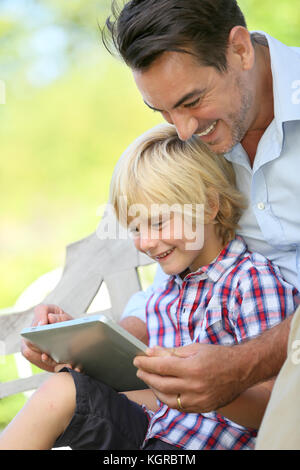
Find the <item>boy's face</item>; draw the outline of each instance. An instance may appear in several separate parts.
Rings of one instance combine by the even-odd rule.
[[[162,214],[158,217],[136,222],[136,220],[131,222],[130,227],[130,231],[136,248],[140,251],[145,253],[155,261],[159,263],[166,274],[171,275],[180,274],[188,269],[192,272],[196,271],[200,267],[210,263],[216,255],[208,250],[206,241],[211,235],[211,230],[213,226],[209,224],[204,225],[202,221],[196,224],[186,220],[182,213],[172,213]]]

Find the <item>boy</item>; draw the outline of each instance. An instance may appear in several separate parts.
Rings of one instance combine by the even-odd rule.
[[[143,135],[131,145],[120,160],[113,175],[110,198],[119,221],[130,229],[136,248],[146,253],[161,265],[168,277],[148,299],[146,312],[149,346],[175,347],[198,342],[217,344],[234,344],[257,335],[276,324],[295,310],[296,290],[282,279],[278,269],[261,255],[250,253],[241,237],[234,237],[241,211],[246,206],[242,195],[236,190],[234,172],[231,166],[223,157],[214,155],[195,135],[187,142],[180,141],[173,126],[165,124],[156,127]],[[196,449],[254,449],[255,436],[269,398],[272,383],[260,384],[247,391],[230,404],[212,413],[195,414],[185,412],[186,404],[181,396],[174,393],[174,409],[156,401],[153,391],[149,390],[119,394],[103,384],[73,370],[63,369],[37,391],[0,438],[0,448],[28,448],[41,449],[67,445],[75,449],[143,449],[147,450]]]

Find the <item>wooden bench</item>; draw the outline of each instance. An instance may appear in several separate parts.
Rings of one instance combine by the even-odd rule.
[[[153,260],[137,251],[131,239],[99,239],[97,231],[85,238],[68,246],[66,250],[66,260],[61,279],[51,293],[44,299],[43,303],[59,305],[62,309],[74,317],[79,317],[84,315],[98,292],[103,282],[105,282],[110,298],[111,308],[102,312],[118,320],[131,296],[142,288],[137,268],[141,266],[152,264]],[[25,327],[30,326],[33,316],[34,307],[24,311],[14,312],[0,315],[0,354],[8,355],[20,352],[20,331]],[[44,372],[24,378],[20,378],[6,383],[0,383],[0,399],[17,393],[35,389],[42,383],[49,374]]]

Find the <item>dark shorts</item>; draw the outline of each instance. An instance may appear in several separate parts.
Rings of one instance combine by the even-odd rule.
[[[179,448],[164,442],[157,439],[152,439],[146,443],[146,446],[142,447],[149,423],[148,416],[141,406],[130,400],[124,395],[118,393],[106,385],[88,376],[69,369],[64,368],[62,371],[70,373],[74,381],[76,389],[76,408],[72,420],[62,435],[58,438],[53,447],[70,447],[77,450],[137,450],[142,448],[145,450],[180,450]]]

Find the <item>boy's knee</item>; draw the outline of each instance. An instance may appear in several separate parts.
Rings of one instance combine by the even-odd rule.
[[[68,424],[74,413],[76,405],[76,388],[72,376],[67,372],[62,372],[60,373],[54,374],[47,380],[43,384],[37,392],[37,398],[44,403],[44,408],[54,417],[60,417],[64,426]]]
[[[75,391],[75,387],[73,379],[71,375],[67,372],[61,372],[59,373],[53,373],[42,385],[40,389],[43,393],[47,393],[51,394],[53,391],[57,394],[66,394],[71,393],[71,394]]]

